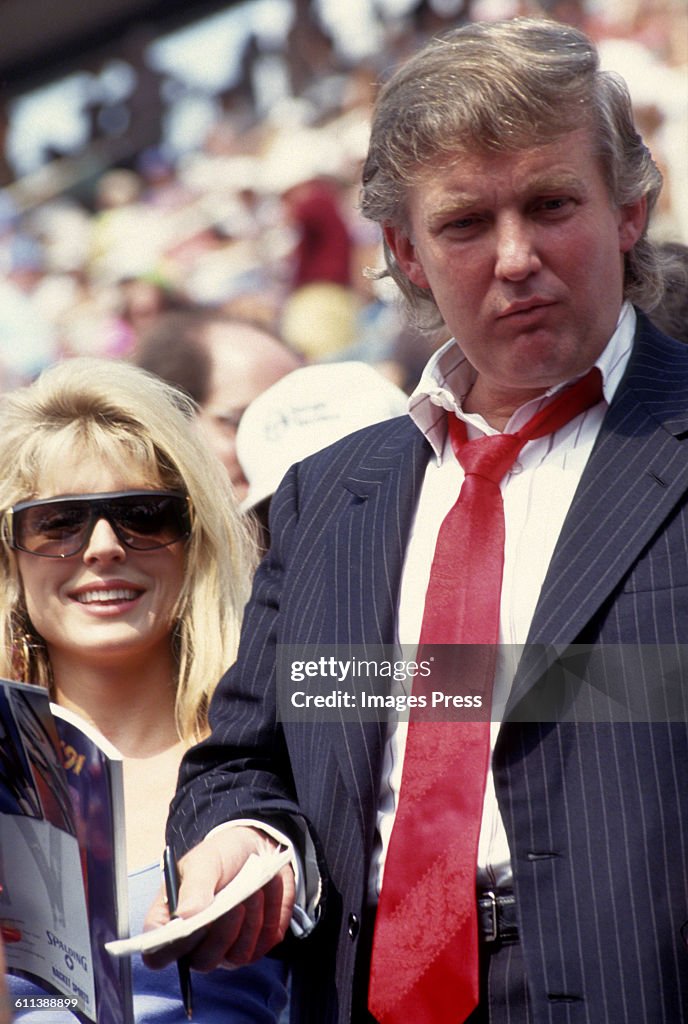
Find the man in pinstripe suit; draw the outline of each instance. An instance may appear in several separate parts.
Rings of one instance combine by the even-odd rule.
[[[550,22],[513,21],[461,28],[417,54],[384,86],[376,107],[362,195],[363,211],[382,226],[388,267],[418,321],[445,327],[453,339],[433,357],[404,417],[357,433],[292,468],[272,501],[272,547],[257,574],[237,664],[224,678],[213,702],[211,737],[187,754],[170,818],[169,838],[183,858],[180,912],[185,915],[205,904],[254,849],[286,838],[294,845],[296,874],[288,868],[260,893],[207,931],[190,954],[194,966],[247,962],[280,941],[289,927],[302,937],[284,941],[293,964],[292,1020],[301,1024],[341,1024],[371,1020],[366,1007],[370,929],[398,792],[402,733],[350,713],[279,717],[276,666],[281,649],[365,651],[397,642],[416,644],[435,537],[461,483],[461,469],[447,450],[447,416],[460,416],[477,434],[516,430],[556,390],[597,365],[604,383],[602,400],[551,436],[528,442],[502,486],[507,530],[494,700],[503,720],[492,728],[492,754],[476,868],[477,888],[493,911],[482,931],[481,1003],[468,1020],[516,1024],[671,1024],[688,1019],[688,956],[681,932],[688,915],[688,738],[681,655],[688,630],[688,450],[688,350],[655,330],[638,309],[660,295],[660,269],[645,230],[661,179],[633,125],[628,97],[619,81],[598,71],[595,49],[579,31]],[[304,680],[304,694],[322,692],[322,679]],[[167,916],[161,903],[150,914],[151,923]]]

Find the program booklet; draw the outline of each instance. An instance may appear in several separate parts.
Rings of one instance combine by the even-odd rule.
[[[133,1024],[130,963],[110,956],[104,944],[128,935],[127,889],[122,766],[120,754],[100,733],[76,715],[51,703],[42,688],[0,680],[0,922],[7,937],[5,952],[8,972],[35,982],[47,993],[44,1005],[68,1009],[85,1024]]]
[[[292,853],[288,850],[272,850],[257,854],[251,854],[235,877],[223,888],[217,892],[211,904],[203,910],[188,918],[175,917],[163,925],[126,939],[112,941],[107,944],[108,951],[118,957],[128,956],[135,952],[153,952],[179,940],[193,935],[259,890],[290,862]]]

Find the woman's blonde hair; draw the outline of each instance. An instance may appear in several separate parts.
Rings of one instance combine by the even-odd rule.
[[[172,641],[178,665],[176,712],[178,732],[187,740],[197,739],[206,731],[208,702],[219,677],[235,658],[243,608],[247,598],[257,550],[249,523],[240,515],[225,469],[205,444],[195,424],[195,405],[181,392],[145,371],[121,361],[90,358],[69,359],[45,371],[34,383],[0,398],[0,510],[3,514],[17,502],[35,497],[41,474],[67,446],[127,472],[142,475],[151,487],[184,490],[191,502],[191,532],[185,550],[185,579],[176,610],[176,625]],[[0,636],[0,675],[24,675],[27,681],[50,687],[51,675],[47,651],[29,621],[16,560],[3,523],[0,557]]]

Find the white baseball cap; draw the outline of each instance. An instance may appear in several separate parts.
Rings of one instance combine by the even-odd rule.
[[[371,366],[362,362],[349,361],[315,364],[292,371],[254,399],[241,418],[236,437],[237,457],[250,486],[241,508],[246,511],[272,495],[291,465],[358,429],[407,412],[409,396]]]

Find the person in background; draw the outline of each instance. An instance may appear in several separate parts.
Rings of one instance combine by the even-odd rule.
[[[311,284],[327,282],[346,287],[351,285],[351,258],[352,242],[349,228],[342,214],[341,205],[334,182],[318,177],[286,184],[282,192],[282,202],[286,208],[288,221],[293,227],[297,235],[297,242],[293,257],[293,269],[291,287],[294,291]]]
[[[243,416],[237,432],[237,456],[248,483],[248,491],[240,507],[255,514],[263,532],[263,548],[269,547],[269,507],[271,498],[291,465],[361,428],[407,412],[408,398],[404,392],[366,363],[352,361],[312,365],[295,370],[267,389],[250,404]]]
[[[164,315],[183,309],[186,303],[183,297],[176,293],[175,289],[161,277],[154,274],[130,274],[125,270],[113,281],[113,288],[116,293],[115,306],[108,323],[106,348],[101,354],[111,358],[128,357],[135,350],[137,342]]]
[[[353,244],[352,231],[343,214],[343,204],[336,181],[323,176],[285,183],[281,197],[287,221],[296,234],[296,245],[291,257],[291,280],[280,318],[281,331],[288,343],[309,361],[318,361],[341,353],[355,342],[358,332],[358,318],[361,307],[360,299],[352,286]],[[284,172],[289,177],[291,167],[287,165]]]
[[[249,906],[218,920],[189,957],[245,964],[290,929],[302,937],[293,958],[292,1019],[296,1024],[555,1024],[685,1024],[688,1020],[688,720],[683,683],[688,632],[688,349],[655,328],[645,315],[662,297],[662,259],[646,233],[662,178],[635,125],[628,91],[618,76],[600,70],[596,47],[578,29],[536,18],[471,24],[430,42],[386,81],[378,96],[364,170],[361,211],[383,230],[387,265],[418,324],[447,331],[451,340],[432,356],[404,416],[362,430],[293,467],[271,500],[271,549],[256,573],[236,662],[214,693],[211,738],[186,754],[167,832],[181,859],[180,914],[199,908],[240,868],[258,837],[236,818],[282,830],[302,859],[298,877],[288,869]],[[368,689],[411,713],[386,720],[355,705],[318,706],[337,689],[327,656],[364,670],[377,648],[406,651],[399,682]],[[438,720],[418,714],[435,691],[452,702]],[[167,920],[166,908],[157,901],[148,924]],[[175,949],[149,961],[160,967]]]
[[[4,396],[0,407],[0,508],[3,514],[0,553],[0,675],[47,687],[53,701],[76,712],[100,731],[123,755],[131,933],[139,932],[145,911],[159,887],[165,820],[183,752],[208,732],[207,707],[222,666],[234,659],[240,619],[254,564],[254,542],[237,507],[226,475],[193,426],[194,404],[171,386],[127,363],[86,358],[66,361],[45,372],[33,385]],[[221,970],[194,977],[194,1019],[202,1024],[275,1024],[286,1001],[283,966],[276,960],[268,959],[230,975]],[[136,1024],[176,1024],[186,1020],[175,969],[158,976],[133,957],[133,985]],[[29,983],[13,977],[9,984],[13,996],[31,994]],[[17,1019],[33,1020],[29,1010]]]
[[[211,310],[200,309],[174,313],[164,316],[143,336],[132,357],[135,364],[184,390],[198,404],[198,419],[211,445],[226,469],[238,500],[245,498],[247,483],[236,456],[236,432],[245,408],[265,389],[302,364],[302,359],[265,327]]]

